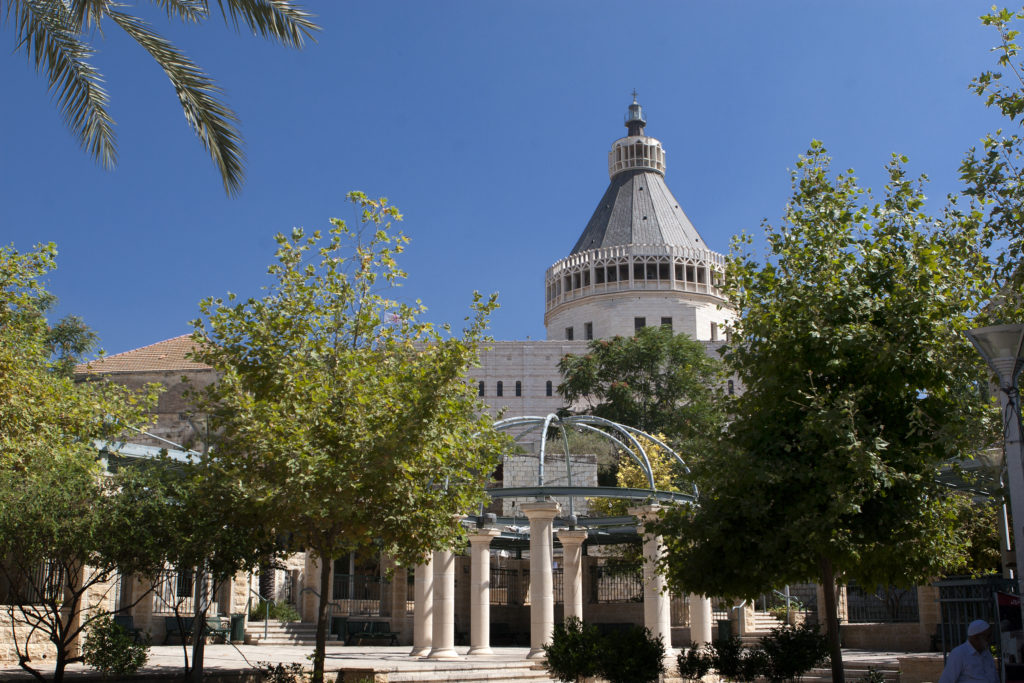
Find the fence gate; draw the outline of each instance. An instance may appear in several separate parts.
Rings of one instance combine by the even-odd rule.
[[[987,577],[978,579],[949,579],[940,581],[935,584],[939,589],[940,613],[939,636],[936,640],[944,656],[953,648],[967,639],[967,627],[972,620],[983,619],[994,625],[994,631],[998,631],[999,621],[995,605],[995,593],[1000,591],[1017,594],[1017,581],[998,577]],[[999,640],[997,632],[992,641],[998,645]]]

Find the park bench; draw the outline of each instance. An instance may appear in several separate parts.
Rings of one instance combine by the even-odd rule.
[[[132,615],[112,615],[113,622],[120,626],[132,638],[134,643],[141,643],[143,640],[141,629],[134,628],[134,620]]]
[[[398,645],[398,633],[391,632],[389,624],[384,621],[360,620],[346,620],[344,625],[345,645],[366,644],[368,640],[370,644],[382,644],[384,640],[391,645]]]
[[[184,617],[180,618],[173,616],[164,616],[165,637],[162,644],[167,644],[171,637],[177,637],[182,644],[192,637],[193,617]]]
[[[228,642],[230,635],[230,626],[224,623],[222,619],[218,617],[207,617],[205,629],[208,636],[215,638],[219,638],[221,642]]]

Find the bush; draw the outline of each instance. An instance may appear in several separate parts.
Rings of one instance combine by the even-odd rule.
[[[550,674],[559,681],[570,683],[598,674],[599,649],[602,639],[596,628],[585,624],[577,617],[570,617],[562,623],[556,624],[553,631],[551,644],[544,644],[546,659],[545,666]]]
[[[115,622],[110,615],[106,614],[94,620],[89,624],[82,648],[82,657],[85,664],[100,671],[102,676],[132,674],[145,664],[148,658],[149,643],[135,643],[133,639],[123,627]]]
[[[262,661],[257,663],[256,667],[261,674],[263,683],[301,683],[304,679],[304,673],[303,666],[298,663],[285,664]]]
[[[294,607],[287,603],[281,603],[269,602],[269,619],[285,622],[296,622],[301,620],[301,617]],[[250,608],[249,617],[249,621],[258,621],[262,622],[267,614],[267,601],[261,599],[258,603]]]
[[[712,653],[705,648],[700,646],[695,645],[690,648],[681,652],[677,658],[678,669],[681,677],[688,680],[697,681],[709,673],[712,667]]]
[[[721,678],[736,679],[740,676],[744,648],[742,646],[741,640],[735,636],[725,639],[720,639],[711,645],[711,660],[712,666]]]
[[[755,648],[746,649],[741,656],[739,668],[738,680],[746,682],[750,682],[754,681],[761,676],[767,676],[770,670],[770,660],[767,654],[762,648]]]
[[[600,650],[599,675],[611,683],[655,683],[664,671],[665,646],[660,636],[655,638],[647,628],[634,626],[627,631],[602,639]]]
[[[773,681],[793,680],[825,661],[828,653],[827,637],[819,633],[818,625],[804,625],[797,627],[785,627],[773,629],[770,635],[761,639],[761,644],[769,660],[768,678]]]

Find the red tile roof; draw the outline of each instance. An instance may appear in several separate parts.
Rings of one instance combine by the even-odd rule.
[[[126,372],[165,371],[183,371],[206,370],[210,367],[185,357],[195,346],[190,334],[187,334],[136,349],[100,358],[85,364],[76,365],[75,374],[100,374]]]

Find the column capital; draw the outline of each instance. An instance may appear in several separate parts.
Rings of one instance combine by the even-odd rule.
[[[501,534],[500,530],[492,528],[472,528],[474,529],[469,529],[467,534],[471,545],[484,544],[489,545],[492,539]]]
[[[540,501],[521,503],[520,508],[529,520],[554,519],[561,511],[560,505],[554,500]]]
[[[582,544],[588,538],[588,531],[584,529],[571,530],[565,529],[556,532],[555,535],[563,546],[570,546]]]
[[[663,507],[658,504],[649,504],[628,508],[627,510],[628,514],[635,516],[640,522],[651,521],[657,518]]]

